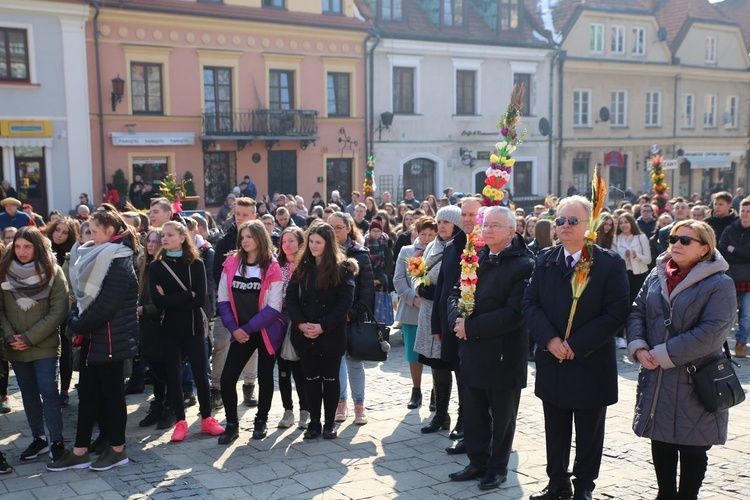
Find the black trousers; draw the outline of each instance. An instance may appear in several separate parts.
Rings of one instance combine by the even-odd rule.
[[[272,404],[274,389],[273,371],[275,363],[275,356],[268,354],[260,332],[254,332],[244,344],[236,341],[231,342],[220,380],[221,391],[226,417],[228,423],[238,423],[237,403],[238,405],[237,383],[246,364],[255,351],[258,350],[258,376],[259,392],[257,418],[266,421]]]
[[[279,391],[281,395],[283,406],[285,410],[293,410],[294,406],[292,396],[292,377],[294,378],[294,382],[298,398],[300,411],[308,411],[308,406],[306,401],[304,387],[305,385],[304,372],[301,361],[289,361],[277,356],[279,382]]]
[[[64,322],[60,327],[61,355],[59,361],[60,383],[60,391],[67,393],[70,387],[73,372],[72,367],[72,356],[70,340],[66,334],[66,323]]]
[[[190,361],[189,365],[192,371],[197,391],[201,418],[211,417],[210,394],[206,363],[206,346],[204,337],[200,335],[187,335],[183,337],[168,337],[164,345],[164,360],[167,376],[167,390],[169,395],[171,406],[177,421],[185,420],[183,389],[182,385],[183,365],[183,356],[187,356]]]
[[[309,409],[311,422],[318,424],[321,420],[321,404],[323,402],[325,422],[333,422],[340,395],[340,387],[339,372],[342,356],[302,355],[301,360],[305,377],[305,394]]]
[[[680,445],[653,440],[651,444],[653,461],[659,489],[657,500],[696,500],[703,481],[707,467],[707,452],[710,446],[698,446]],[[678,456],[679,454],[680,472],[679,492],[676,483]]]
[[[573,423],[575,420],[576,440],[576,454],[572,474],[575,478],[573,482],[576,489],[593,491],[599,473],[603,451],[606,410],[606,406],[589,409],[571,409],[561,408],[544,402],[543,406],[545,421],[547,468],[550,488],[555,488],[568,483],[570,475],[568,471],[570,456]]]
[[[504,390],[489,390],[463,386],[463,405],[464,441],[469,459],[473,465],[491,472],[507,476],[507,468],[514,437],[518,408],[520,400],[521,389]]]
[[[89,348],[89,340],[84,340],[81,350],[81,363],[79,375],[78,390],[79,400],[78,419],[75,443],[74,447],[89,447],[94,424],[99,421],[102,414],[106,414],[106,430],[100,424],[100,433],[106,436],[111,446],[119,446],[125,444],[125,430],[127,422],[127,410],[124,392],[123,379],[123,361],[94,366],[88,366],[85,362]]]

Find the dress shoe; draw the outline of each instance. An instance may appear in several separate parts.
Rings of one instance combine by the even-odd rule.
[[[530,500],[572,500],[573,492],[569,485],[565,485],[551,488],[549,486],[540,492],[530,496]]]
[[[454,428],[449,435],[449,438],[455,440],[459,440],[463,439],[464,434],[463,429],[463,420],[459,415],[459,417]]]
[[[465,444],[463,439],[457,442],[456,442],[451,446],[445,449],[446,453],[450,455],[457,455],[466,453],[466,449]]]
[[[488,472],[482,479],[479,484],[479,488],[483,490],[489,490],[497,488],[502,484],[507,481],[507,475],[503,475],[499,473]]]
[[[593,495],[592,491],[588,490],[579,490],[577,488],[573,496],[573,500],[591,500],[593,499]]]
[[[307,440],[311,440],[316,439],[321,436],[322,430],[322,426],[320,421],[310,421],[307,428],[303,435],[303,439]]]
[[[334,439],[337,437],[337,433],[334,421],[327,421],[324,425],[322,433],[322,437],[325,439]]]
[[[486,473],[485,469],[480,468],[470,463],[466,468],[458,472],[449,474],[449,478],[453,481],[467,481],[483,477]]]

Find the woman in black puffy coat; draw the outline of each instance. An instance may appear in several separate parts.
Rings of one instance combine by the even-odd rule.
[[[134,357],[137,351],[138,325],[137,314],[138,283],[132,263],[137,238],[118,213],[101,210],[93,212],[90,222],[91,240],[78,248],[78,258],[71,268],[70,275],[75,301],[69,316],[68,327],[77,337],[73,344],[80,344],[80,367],[78,388],[79,400],[78,422],[75,443],[72,450],[67,450],[59,460],[48,464],[47,469],[53,471],[87,468],[102,471],[129,463],[125,448],[125,430],[127,422],[127,411],[122,381],[124,361]],[[91,464],[88,451],[93,427],[98,417],[97,405],[105,404],[108,423],[107,434],[110,444],[98,460]]]

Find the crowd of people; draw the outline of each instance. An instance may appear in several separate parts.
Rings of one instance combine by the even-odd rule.
[[[258,201],[256,188],[246,177],[216,213],[177,213],[169,199],[150,196],[137,178],[126,202],[108,192],[106,202],[94,208],[85,193],[67,216],[53,211],[46,221],[11,195],[1,200],[0,323],[4,337],[0,381],[1,412],[11,412],[6,393],[11,362],[33,440],[18,458],[23,463],[50,454],[49,471],[89,468],[100,471],[126,465],[126,395],[144,392],[150,384],[154,393],[139,426],[171,431],[171,442],[189,438],[185,408],[198,404],[201,432],[217,437],[219,445],[229,445],[240,436],[238,404],[257,408],[251,439],[267,437],[276,368],[284,413],[276,425],[282,429],[297,425],[306,440],[337,438],[336,423],[348,420],[351,400],[355,425],[367,425],[365,362],[347,355],[347,325],[370,318],[401,330],[412,383],[409,410],[423,405],[423,367],[428,366],[433,377],[428,401],[433,414],[420,430],[425,434],[448,430],[454,442],[445,452],[468,455],[468,467],[448,477],[455,482],[478,478],[480,489],[494,489],[506,480],[521,391],[527,384],[527,362],[536,362],[536,392],[544,407],[548,486],[531,499],[591,499],[604,449],[606,409],[618,400],[616,347],[641,365],[633,431],[650,439],[660,499],[697,497],[707,466],[707,449],[726,440],[728,412],[709,413],[700,405],[687,373],[677,368],[718,357],[739,304],[735,355],[743,358],[750,326],[750,236],[750,198],[717,191],[707,205],[675,197],[661,213],[647,195],[602,212],[588,285],[570,326],[566,323],[573,299],[570,279],[581,256],[592,205],[577,194],[525,210],[509,203],[485,208],[480,196],[461,196],[449,188],[420,202],[409,188],[397,204],[384,192],[379,202],[354,190],[348,204],[335,190],[327,202],[316,192],[309,207],[300,195],[278,193]],[[459,283],[464,249],[470,234],[482,236],[472,313],[463,314],[464,289]],[[78,371],[78,416],[73,447],[66,449],[62,420],[74,371]],[[407,267],[413,257],[423,258],[425,274],[416,278]],[[455,422],[449,408],[454,379],[459,391]],[[576,425],[576,459],[569,473],[572,426]],[[676,333],[665,331],[662,313],[668,309]],[[0,453],[0,474],[13,470]],[[225,425],[211,415],[224,408]],[[282,356],[286,340],[295,356]],[[683,468],[676,484],[678,456]]]

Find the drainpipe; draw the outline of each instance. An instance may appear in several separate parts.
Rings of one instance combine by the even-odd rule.
[[[555,60],[559,58],[560,51],[557,45],[555,53],[552,57],[550,63],[550,72],[549,76],[550,80],[549,93],[548,114],[550,118],[550,131],[548,143],[548,159],[549,163],[548,174],[548,186],[547,193],[550,194],[553,192],[553,169],[554,163],[553,159],[554,153],[554,133],[555,127],[552,126],[554,113],[554,86],[552,83],[554,80],[554,74]]]
[[[101,178],[102,182],[101,189],[105,189],[106,183],[105,156],[105,141],[103,119],[104,119],[103,110],[102,85],[100,61],[99,40],[99,33],[98,18],[100,14],[99,0],[92,0],[91,5],[95,10],[95,14],[93,20],[93,24],[95,48],[95,61],[97,84],[97,88],[98,110],[97,115],[98,117],[99,137]],[[90,196],[96,196],[92,192]]]
[[[563,72],[564,62],[566,55],[566,51],[558,51],[558,58],[559,60],[558,71],[558,125],[557,129],[559,135],[557,157],[557,175],[557,193],[562,197],[562,170],[563,148]]]
[[[373,154],[374,146],[373,144],[374,140],[374,54],[375,50],[379,44],[381,39],[380,35],[372,31],[368,36],[365,42],[365,46],[368,59],[365,66],[366,78],[367,85],[366,94],[369,100],[368,104],[365,108],[366,138],[365,142],[366,150],[366,158]],[[371,40],[375,40],[371,48],[367,51],[367,45]]]
[[[676,133],[677,127],[678,105],[678,85],[681,78],[680,74],[676,74],[674,78],[674,83],[673,124],[673,132],[672,136],[673,140],[673,146],[672,151],[675,158],[677,157],[676,152]],[[673,189],[676,188],[674,192],[678,192],[679,188],[675,182],[675,177],[676,173],[675,170],[672,170],[672,183]],[[689,187],[690,187],[692,183],[692,175],[690,176]],[[679,164],[678,167],[677,171],[679,171]]]

